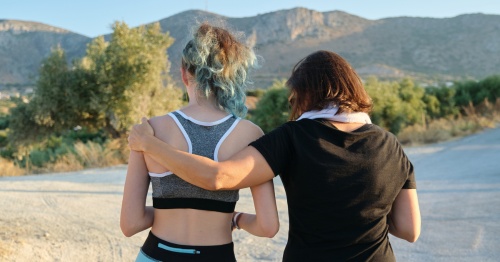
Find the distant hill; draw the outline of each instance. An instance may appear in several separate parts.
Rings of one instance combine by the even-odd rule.
[[[60,45],[67,53],[68,59],[70,60],[84,55],[86,46],[92,39],[85,36],[70,32],[66,30],[39,23],[10,20],[0,20],[0,86],[10,85],[17,86],[28,86],[33,84],[42,60],[50,54],[52,48]]]
[[[294,64],[301,58],[315,50],[322,49],[332,50],[346,58],[363,77],[374,75],[384,79],[396,79],[408,76],[422,80],[448,80],[468,78],[478,79],[494,74],[500,74],[500,15],[466,14],[450,18],[441,18],[399,17],[374,20],[367,19],[339,11],[319,12],[303,8],[294,8],[242,18],[232,18],[197,10],[186,11],[166,18],[159,21],[163,30],[168,32],[177,40],[168,51],[172,66],[172,75],[176,78],[180,57],[180,52],[188,39],[191,28],[199,21],[223,23],[236,30],[244,32],[244,40],[255,48],[256,52],[264,58],[261,69],[255,72],[253,77],[257,87],[267,87],[275,78],[286,78]],[[32,84],[41,60],[49,54],[52,47],[59,44],[66,50],[69,59],[80,57],[85,53],[85,45],[93,39],[84,36],[38,23],[30,22],[0,20],[0,85],[27,85]]]

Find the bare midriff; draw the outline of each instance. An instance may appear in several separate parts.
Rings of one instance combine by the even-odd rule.
[[[190,209],[155,209],[154,217],[154,221],[151,232],[161,239],[175,244],[200,246],[221,245],[232,242],[231,223],[232,213],[227,213]]]

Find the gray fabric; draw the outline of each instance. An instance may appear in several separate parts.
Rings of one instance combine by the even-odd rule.
[[[215,191],[209,191],[193,185],[186,182],[174,174],[163,177],[151,177],[151,180],[154,198],[198,198],[215,200],[229,202],[236,202],[239,198],[239,190]],[[214,151],[219,141],[229,129],[236,120],[236,118],[232,117],[219,124],[211,126],[204,126],[196,124],[186,119],[176,112],[172,112],[176,117],[185,130],[191,141],[192,145],[192,153],[214,159]]]

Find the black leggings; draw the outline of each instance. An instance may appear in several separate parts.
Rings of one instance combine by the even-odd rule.
[[[157,237],[150,231],[149,234],[137,257],[136,262],[151,261],[168,261],[197,262],[210,262],[214,261],[221,262],[234,262],[236,261],[233,242],[227,244],[211,246],[195,246],[181,245],[168,242]]]

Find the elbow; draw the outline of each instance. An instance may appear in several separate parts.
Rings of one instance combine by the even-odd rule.
[[[408,232],[405,237],[404,239],[409,242],[412,243],[416,242],[419,237],[420,233],[420,230],[418,229],[414,230],[412,232]]]
[[[208,178],[199,186],[206,190],[213,191],[215,191],[222,190],[222,189],[221,185],[217,182],[216,178]]]
[[[415,222],[414,220],[413,226],[407,233],[407,238],[405,238],[408,242],[413,243],[417,241],[420,235],[421,229],[421,223],[420,216],[418,216],[418,220],[417,218]]]
[[[122,232],[125,237],[131,237],[135,234],[133,233],[132,232],[132,231],[122,229]]]
[[[208,190],[211,190],[216,191],[223,190],[225,189],[223,184],[221,180],[220,182],[220,179],[214,179],[214,181],[211,181],[210,186],[212,188]]]
[[[268,224],[266,225],[261,227],[262,237],[273,238],[278,233],[279,229],[279,222],[277,222],[275,223]]]
[[[226,182],[225,184],[225,179],[222,178],[224,177],[218,169],[217,169],[213,172],[213,176],[207,181],[208,186],[210,186],[210,189],[207,190],[219,191],[220,190],[226,190],[231,188],[228,188]]]
[[[417,236],[410,238],[406,239],[408,242],[413,243],[417,241],[418,237],[419,236]]]
[[[134,234],[130,228],[123,226],[121,226],[121,230],[124,236],[126,237],[130,237],[134,235]]]
[[[419,237],[420,233],[420,229],[416,228],[415,228],[404,231],[398,233],[400,234],[397,234],[398,237],[412,243],[416,242]]]
[[[198,186],[206,190],[213,191],[223,190],[224,189],[219,177],[219,173],[217,167],[211,167],[210,169],[206,170],[204,176],[198,176]]]
[[[275,228],[277,229],[274,229],[266,231],[265,236],[263,237],[271,238],[275,237],[279,230],[279,228]]]
[[[412,243],[416,242],[419,237],[420,233],[420,225],[407,225],[405,226],[401,225],[397,226],[397,225],[391,223],[391,225],[389,225],[389,232],[393,235],[397,237]]]
[[[120,227],[122,232],[124,236],[129,237],[133,236],[136,233],[133,227],[130,223],[128,223],[124,220],[120,220]]]
[[[217,180],[218,179],[214,176],[215,177],[208,178],[203,181],[202,189],[203,188],[207,190],[214,191],[222,190],[221,185]]]

